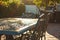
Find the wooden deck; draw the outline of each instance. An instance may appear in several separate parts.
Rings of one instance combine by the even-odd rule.
[[[60,40],[60,24],[58,23],[50,23],[47,28],[46,36],[46,40]]]

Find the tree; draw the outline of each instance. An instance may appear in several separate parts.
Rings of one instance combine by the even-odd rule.
[[[50,0],[54,2],[60,3],[60,0]]]
[[[36,4],[34,5],[37,5],[39,8],[42,2],[42,0],[35,0],[32,2]]]
[[[20,4],[20,0],[1,0],[0,3],[0,13],[1,17],[5,17],[9,15],[10,14],[15,14],[16,12],[17,6],[18,8]]]

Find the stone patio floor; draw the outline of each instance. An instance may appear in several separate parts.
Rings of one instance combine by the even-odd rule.
[[[49,23],[47,29],[46,36],[46,40],[60,40],[60,23]]]

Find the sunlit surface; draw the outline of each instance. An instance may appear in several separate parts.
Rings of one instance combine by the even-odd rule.
[[[0,20],[0,30],[13,31],[20,31],[26,28],[36,24],[38,19],[31,19],[19,18],[4,18],[6,19],[3,18],[1,19]]]
[[[52,35],[48,33],[46,33],[46,40],[59,40],[59,39]]]

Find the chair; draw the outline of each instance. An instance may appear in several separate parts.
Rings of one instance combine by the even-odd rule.
[[[32,40],[46,40],[46,35],[45,37],[47,28],[48,25],[49,17],[50,14],[48,14],[50,13],[46,14],[46,12],[41,15],[40,16],[37,23],[33,33],[31,39]]]
[[[17,40],[44,40],[42,39],[46,40],[46,35],[45,37],[46,33],[46,32],[48,24],[49,16],[51,14],[47,13],[49,14],[43,13],[39,16],[36,26],[35,24],[35,28],[33,28],[29,30],[22,34],[21,35],[19,38],[15,39],[15,40],[19,39]]]

